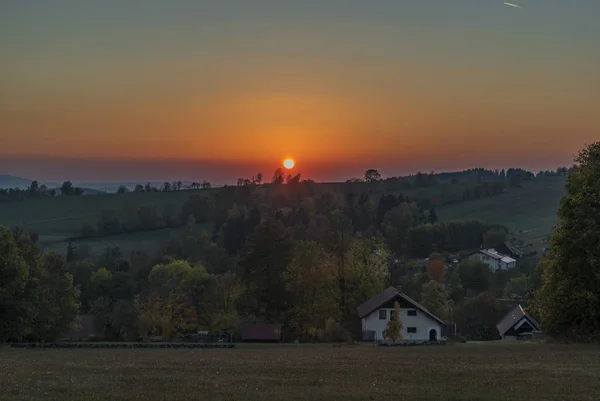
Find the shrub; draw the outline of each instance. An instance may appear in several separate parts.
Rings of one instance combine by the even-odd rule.
[[[338,342],[336,343],[347,342],[351,338],[347,330],[340,326],[338,322],[331,318],[329,318],[324,329],[319,329],[317,333],[317,337],[319,341],[326,342]]]

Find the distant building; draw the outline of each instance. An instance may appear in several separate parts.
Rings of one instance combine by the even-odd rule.
[[[394,287],[389,287],[380,294],[358,306],[357,311],[362,323],[363,341],[379,341],[383,340],[383,331],[385,330],[393,312],[395,302],[398,302],[400,307],[400,317],[403,327],[401,333],[403,337],[404,341],[438,341],[441,337],[442,327],[446,325],[442,320],[435,316],[424,307]]]
[[[508,241],[504,241],[503,243],[495,247],[495,248],[499,253],[512,257],[513,259],[517,259],[517,260],[524,256],[524,252]]]
[[[509,270],[515,268],[517,263],[516,259],[506,255],[500,253],[493,248],[486,250],[482,249],[470,255],[469,258],[471,260],[475,260],[484,263],[488,265],[492,271],[505,270]]]
[[[499,334],[503,340],[519,339],[528,334],[532,334],[540,331],[540,327],[537,321],[518,304],[514,309],[509,312],[497,325],[497,327]]]

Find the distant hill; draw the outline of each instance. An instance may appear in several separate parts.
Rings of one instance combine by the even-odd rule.
[[[15,176],[9,175],[4,175],[0,174],[0,188],[18,188],[23,189],[29,187],[31,180]]]
[[[565,192],[566,177],[561,176],[557,177],[547,177],[529,182],[524,182],[521,188],[510,188],[502,195],[446,205],[436,209],[439,220],[468,219],[479,219],[492,223],[501,224],[509,228],[512,233],[527,243],[542,239],[550,234],[557,221],[556,215],[561,199]]]
[[[7,189],[12,188],[25,189],[29,188],[31,183],[33,180],[12,175],[0,174],[0,189]],[[97,195],[104,194],[112,191],[102,188],[102,186],[97,188],[92,184],[88,185],[74,185],[83,189],[83,195]],[[39,185],[46,185],[50,189],[56,189],[58,195],[60,191],[61,184],[56,182],[46,182],[40,181]],[[117,184],[112,192],[116,192],[118,186]]]
[[[102,193],[115,193],[118,191],[119,187],[124,186],[132,192],[137,185],[144,185],[149,184],[153,187],[158,188],[162,188],[165,182],[149,182],[143,181],[145,182],[97,182],[95,183],[81,182],[74,183],[75,186],[92,190],[98,191]],[[184,187],[189,185],[192,183],[189,181],[182,181],[182,184]]]

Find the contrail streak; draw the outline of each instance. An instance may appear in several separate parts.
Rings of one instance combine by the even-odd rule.
[[[518,8],[522,8],[522,7],[516,4],[511,3],[507,2],[504,2],[504,6],[505,5],[512,7]]]

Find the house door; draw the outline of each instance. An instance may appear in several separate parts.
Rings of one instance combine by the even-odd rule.
[[[429,341],[437,341],[437,331],[435,329],[431,329],[429,332]]]

